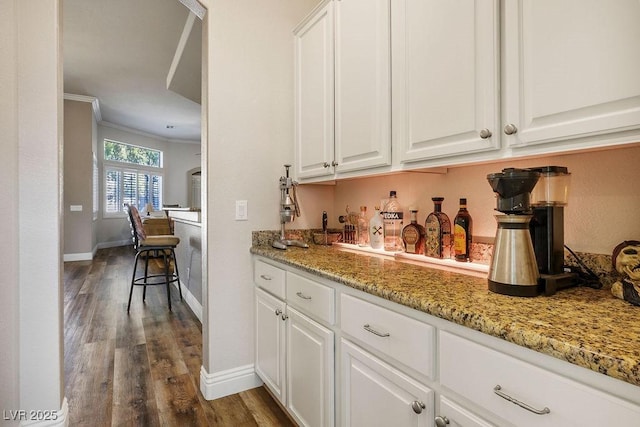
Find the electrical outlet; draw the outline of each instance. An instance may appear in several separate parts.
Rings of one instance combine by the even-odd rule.
[[[248,220],[248,204],[247,200],[236,200],[235,220]]]

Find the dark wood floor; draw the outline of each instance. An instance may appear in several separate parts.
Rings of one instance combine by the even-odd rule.
[[[158,286],[147,289],[146,305],[142,303],[142,288],[135,288],[130,316],[126,312],[129,284],[134,254],[131,246],[99,250],[93,261],[66,262],[64,270],[65,298],[65,315],[64,336],[65,394],[68,399],[70,426],[289,426],[293,425],[269,394],[262,387],[212,401],[205,401],[199,390],[199,378],[202,361],[202,335],[200,323],[184,302],[180,302],[177,292],[172,292],[173,312],[168,312],[165,288]]]

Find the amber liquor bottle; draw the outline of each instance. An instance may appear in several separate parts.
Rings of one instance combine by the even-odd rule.
[[[442,210],[443,197],[435,197],[431,199],[434,203],[434,211],[428,215],[425,224],[426,237],[425,240],[425,255],[430,257],[439,258],[451,258],[451,223],[449,218]]]
[[[472,238],[472,219],[467,209],[467,202],[466,198],[460,198],[460,208],[454,220],[454,247],[455,259],[456,261],[467,262],[471,261],[470,254]]]
[[[425,228],[417,222],[417,210],[411,208],[410,213],[410,223],[405,226],[402,231],[402,238],[405,246],[405,250],[407,253],[418,254],[424,254]]]

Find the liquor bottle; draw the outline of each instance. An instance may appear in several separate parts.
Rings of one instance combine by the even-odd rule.
[[[425,246],[424,247],[425,235],[425,228],[417,222],[417,209],[410,209],[410,223],[405,226],[402,231],[402,238],[405,246],[405,250],[407,253],[418,254],[424,254]]]
[[[366,213],[367,209],[366,206],[360,206],[360,213],[358,217],[357,227],[358,235],[358,245],[362,247],[369,246],[369,221]]]
[[[425,224],[426,237],[425,240],[425,255],[437,258],[451,258],[451,223],[448,216],[442,210],[443,197],[435,197],[431,199],[434,203],[434,211],[428,215]]]
[[[383,222],[379,206],[375,206],[374,214],[369,222],[369,239],[371,248],[375,249],[379,249],[383,248],[384,242],[383,226]]]
[[[472,235],[472,219],[466,207],[467,202],[466,198],[460,198],[460,208],[454,220],[454,252],[456,261],[466,262],[471,261],[470,254]]]
[[[384,208],[382,215],[383,219],[384,237],[384,250],[394,252],[403,251],[403,244],[401,236],[401,232],[403,227],[403,211],[396,195],[396,191],[390,191],[390,197]]]

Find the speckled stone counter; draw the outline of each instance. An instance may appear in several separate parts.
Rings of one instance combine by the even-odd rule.
[[[251,253],[266,257],[348,286],[444,319],[627,382],[640,387],[640,309],[612,296],[609,291],[578,287],[563,290],[550,297],[523,298],[500,295],[488,291],[486,279],[434,269],[375,256],[344,251],[336,247],[310,245],[310,249],[290,248],[284,252],[267,245],[254,242]]]

